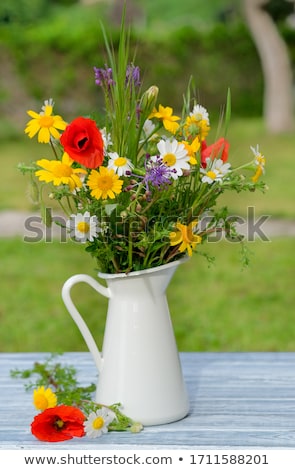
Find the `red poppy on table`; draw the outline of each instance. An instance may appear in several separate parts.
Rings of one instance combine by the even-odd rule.
[[[75,119],[67,126],[60,139],[62,145],[72,160],[76,161],[88,168],[94,169],[102,164],[104,156],[103,149],[103,141],[101,133],[97,126],[95,121],[91,119],[82,117],[79,117]]]
[[[85,435],[84,426],[85,416],[79,409],[72,406],[60,405],[55,407],[47,409],[41,413],[35,416],[34,420],[31,425],[32,434],[40,440],[50,442],[58,442],[72,439],[74,437],[81,437]]]
[[[229,143],[224,137],[220,138],[214,143],[208,146],[207,147],[206,141],[202,141],[201,146],[201,164],[203,168],[207,166],[206,161],[207,158],[212,158],[210,159],[219,158],[224,162],[226,162],[228,158],[229,148]]]

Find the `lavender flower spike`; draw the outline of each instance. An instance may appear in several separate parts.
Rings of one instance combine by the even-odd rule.
[[[140,86],[141,82],[140,77],[140,68],[131,63],[127,66],[126,75],[126,84],[127,86],[130,82],[131,83],[136,87]]]
[[[112,68],[108,67],[105,63],[105,68],[100,68],[94,67],[95,78],[95,82],[98,86],[110,88],[109,87],[115,84],[114,80],[113,79]]]

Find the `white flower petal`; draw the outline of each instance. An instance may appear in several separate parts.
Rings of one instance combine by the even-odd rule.
[[[88,239],[91,243],[98,234],[102,230],[98,223],[96,216],[91,216],[89,211],[85,211],[85,213],[72,214],[66,224],[67,229],[70,231],[70,236],[74,238],[82,243],[86,243]]]

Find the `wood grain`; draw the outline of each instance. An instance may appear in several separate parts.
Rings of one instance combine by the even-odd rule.
[[[35,414],[31,394],[24,389],[24,381],[10,378],[10,371],[16,368],[21,369],[30,368],[35,361],[41,361],[48,357],[48,353],[1,353],[0,360],[0,449],[65,449],[69,450],[100,449],[207,449],[225,449],[260,448],[284,449],[295,447],[295,353],[180,353],[181,361],[190,399],[190,414],[183,420],[166,425],[147,427],[139,434],[123,433],[109,433],[96,440],[86,438],[53,444],[38,441],[30,432],[30,424]],[[76,366],[79,380],[82,384],[86,385],[97,381],[97,373],[90,353],[66,353],[57,359],[61,362]]]

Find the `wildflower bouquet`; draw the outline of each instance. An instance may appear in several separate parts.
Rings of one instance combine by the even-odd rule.
[[[191,83],[184,97],[182,112],[177,116],[171,107],[157,103],[158,87],[152,86],[144,92],[139,69],[129,58],[129,36],[122,26],[118,53],[115,54],[105,34],[108,64],[100,68],[94,68],[95,83],[103,91],[105,102],[105,118],[101,124],[90,117],[78,117],[68,124],[61,116],[54,114],[54,104],[52,100],[46,100],[40,112],[27,111],[31,118],[24,132],[31,138],[37,136],[39,143],[49,143],[53,152],[53,159],[41,158],[30,166],[21,165],[22,170],[31,172],[38,191],[38,201],[44,206],[44,189],[59,203],[67,218],[65,225],[72,238],[86,244],[86,250],[96,259],[99,270],[108,273],[129,272],[159,266],[193,253],[215,230],[224,230],[229,233],[234,233],[234,218],[228,219],[226,208],[221,210],[216,208],[217,199],[226,191],[265,189],[265,184],[258,179],[264,172],[265,159],[257,147],[251,147],[253,154],[249,162],[239,168],[233,168],[229,162],[229,143],[224,136],[209,144],[210,119],[207,110],[192,97]],[[225,116],[225,132],[230,116],[230,95],[228,94]]]

